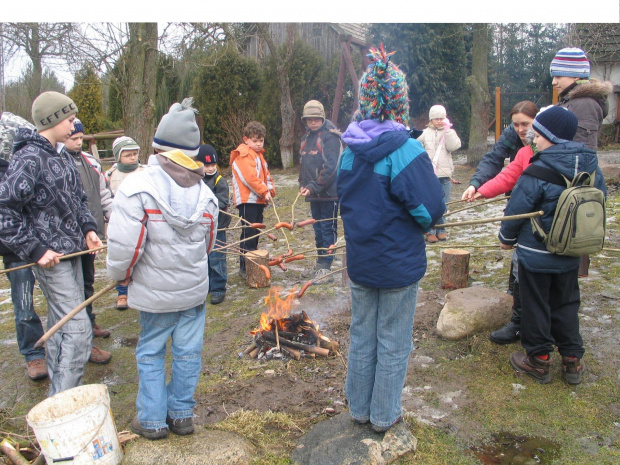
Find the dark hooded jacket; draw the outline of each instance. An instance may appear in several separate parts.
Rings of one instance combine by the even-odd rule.
[[[85,233],[98,230],[96,221],[88,209],[87,200],[76,165],[63,148],[59,153],[48,140],[32,130],[23,128],[18,130],[14,140],[14,153],[6,175],[0,185],[0,240],[23,260],[37,262],[49,250],[65,254],[86,250]]]
[[[512,123],[502,132],[500,137],[489,152],[483,156],[477,168],[475,173],[471,179],[469,184],[478,188],[501,172],[504,167],[505,159],[509,158],[510,162],[514,161],[516,154],[524,145],[521,139],[515,130]]]
[[[354,282],[364,286],[378,288],[398,288],[410,285],[420,280],[426,272],[426,254],[423,233],[431,228],[446,211],[441,186],[433,171],[430,159],[419,142],[411,138],[404,126],[390,121],[379,123],[375,121],[353,122],[342,136],[348,147],[341,155],[338,170],[338,192],[346,242],[348,274]]]
[[[563,256],[550,253],[543,242],[538,242],[533,233],[530,219],[502,221],[499,238],[502,243],[512,245],[518,242],[518,259],[530,272],[559,274],[579,268],[580,257]],[[540,210],[545,212],[541,219],[545,232],[549,232],[553,219],[559,196],[565,188],[561,186],[527,175],[521,175],[513,190],[505,211],[506,216],[533,212]],[[573,179],[578,172],[595,172],[595,186],[606,194],[605,180],[598,165],[596,152],[577,142],[566,142],[554,145],[534,155],[531,160],[533,164],[557,171],[569,179]]]
[[[300,151],[300,174],[299,179],[300,187],[304,187],[310,190],[311,194],[306,197],[306,201],[337,200],[336,177],[336,169],[341,146],[339,134],[331,121],[325,120],[322,126],[314,131],[307,131],[301,140]]]
[[[573,112],[578,120],[578,127],[577,132],[574,138],[574,142],[582,142],[589,148],[596,151],[598,143],[598,136],[603,120],[607,115],[609,110],[607,98],[612,91],[613,85],[608,82],[601,82],[594,80],[579,80],[574,83],[563,91],[559,96],[558,105],[566,108]]]
[[[218,228],[226,228],[230,225],[232,217],[222,212],[227,211],[230,204],[230,195],[229,186],[225,178],[217,170],[216,173],[212,175],[205,175],[203,181],[211,190],[215,195],[218,201],[218,205],[220,213],[218,215]]]

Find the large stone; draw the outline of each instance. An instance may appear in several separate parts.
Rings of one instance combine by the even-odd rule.
[[[481,287],[470,287],[451,291],[446,296],[446,302],[438,318],[437,329],[438,335],[446,339],[458,340],[479,332],[496,330],[510,320],[513,300],[511,296],[503,292]]]
[[[607,164],[605,165],[601,164],[600,167],[605,180],[608,184],[620,182],[620,164]]]
[[[408,453],[414,453],[417,448],[417,440],[412,434],[405,422],[401,422],[391,428],[384,434],[379,434],[372,431],[370,424],[358,425],[353,422],[347,411],[315,425],[303,436],[299,440],[292,457],[296,465],[386,465],[392,463],[400,457]]]
[[[122,465],[182,464],[187,465],[249,465],[255,454],[253,446],[241,436],[233,433],[222,431],[206,430],[197,427],[193,435],[179,436],[172,433],[166,439],[153,441],[141,438],[127,445],[125,449],[125,455]]]

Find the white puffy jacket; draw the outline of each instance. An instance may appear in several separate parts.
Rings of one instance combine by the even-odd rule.
[[[208,267],[208,254],[214,245],[217,227],[218,209],[217,199],[203,181],[189,188],[182,188],[164,171],[153,155],[147,168],[128,177],[119,188],[114,199],[112,215],[108,227],[107,273],[111,279],[121,281],[131,276],[128,292],[129,307],[142,311],[156,313],[183,311],[204,303],[209,290]]]
[[[454,166],[451,152],[458,150],[461,146],[461,141],[454,129],[437,129],[433,127],[426,127],[422,134],[417,140],[421,142],[432,162],[435,158],[436,153],[439,148],[439,155],[436,163],[433,161],[433,167],[438,178],[445,177],[453,177]]]

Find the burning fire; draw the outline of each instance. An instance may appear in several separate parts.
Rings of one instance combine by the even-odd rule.
[[[279,329],[284,329],[282,319],[288,317],[290,314],[293,299],[295,298],[295,288],[293,288],[285,299],[280,299],[279,294],[281,288],[277,287],[269,288],[269,292],[263,303],[269,308],[267,313],[262,312],[259,322],[259,326],[258,330],[270,331],[272,328],[272,322],[277,322]]]

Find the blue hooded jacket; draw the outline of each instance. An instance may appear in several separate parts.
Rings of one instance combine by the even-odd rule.
[[[390,121],[378,122],[370,120],[352,123],[342,137],[348,148],[342,153],[338,168],[338,193],[346,238],[348,273],[353,282],[364,286],[378,288],[398,288],[410,285],[420,280],[426,272],[426,257],[423,233],[435,225],[445,211],[441,186],[433,171],[430,159],[419,142],[411,137],[403,125]]]
[[[506,221],[502,222],[498,238],[502,243],[512,245],[518,242],[518,259],[529,272],[560,274],[579,268],[580,258],[553,254],[547,251],[545,244],[537,240],[533,233],[530,219]],[[595,186],[606,194],[605,180],[599,167],[596,152],[577,142],[564,142],[550,147],[538,153],[531,159],[531,163],[557,171],[569,179],[573,179],[578,172],[595,172]],[[541,219],[544,231],[549,232],[559,197],[565,188],[561,186],[527,175],[522,175],[515,186],[505,211],[505,216],[527,213],[541,210],[545,212]]]

